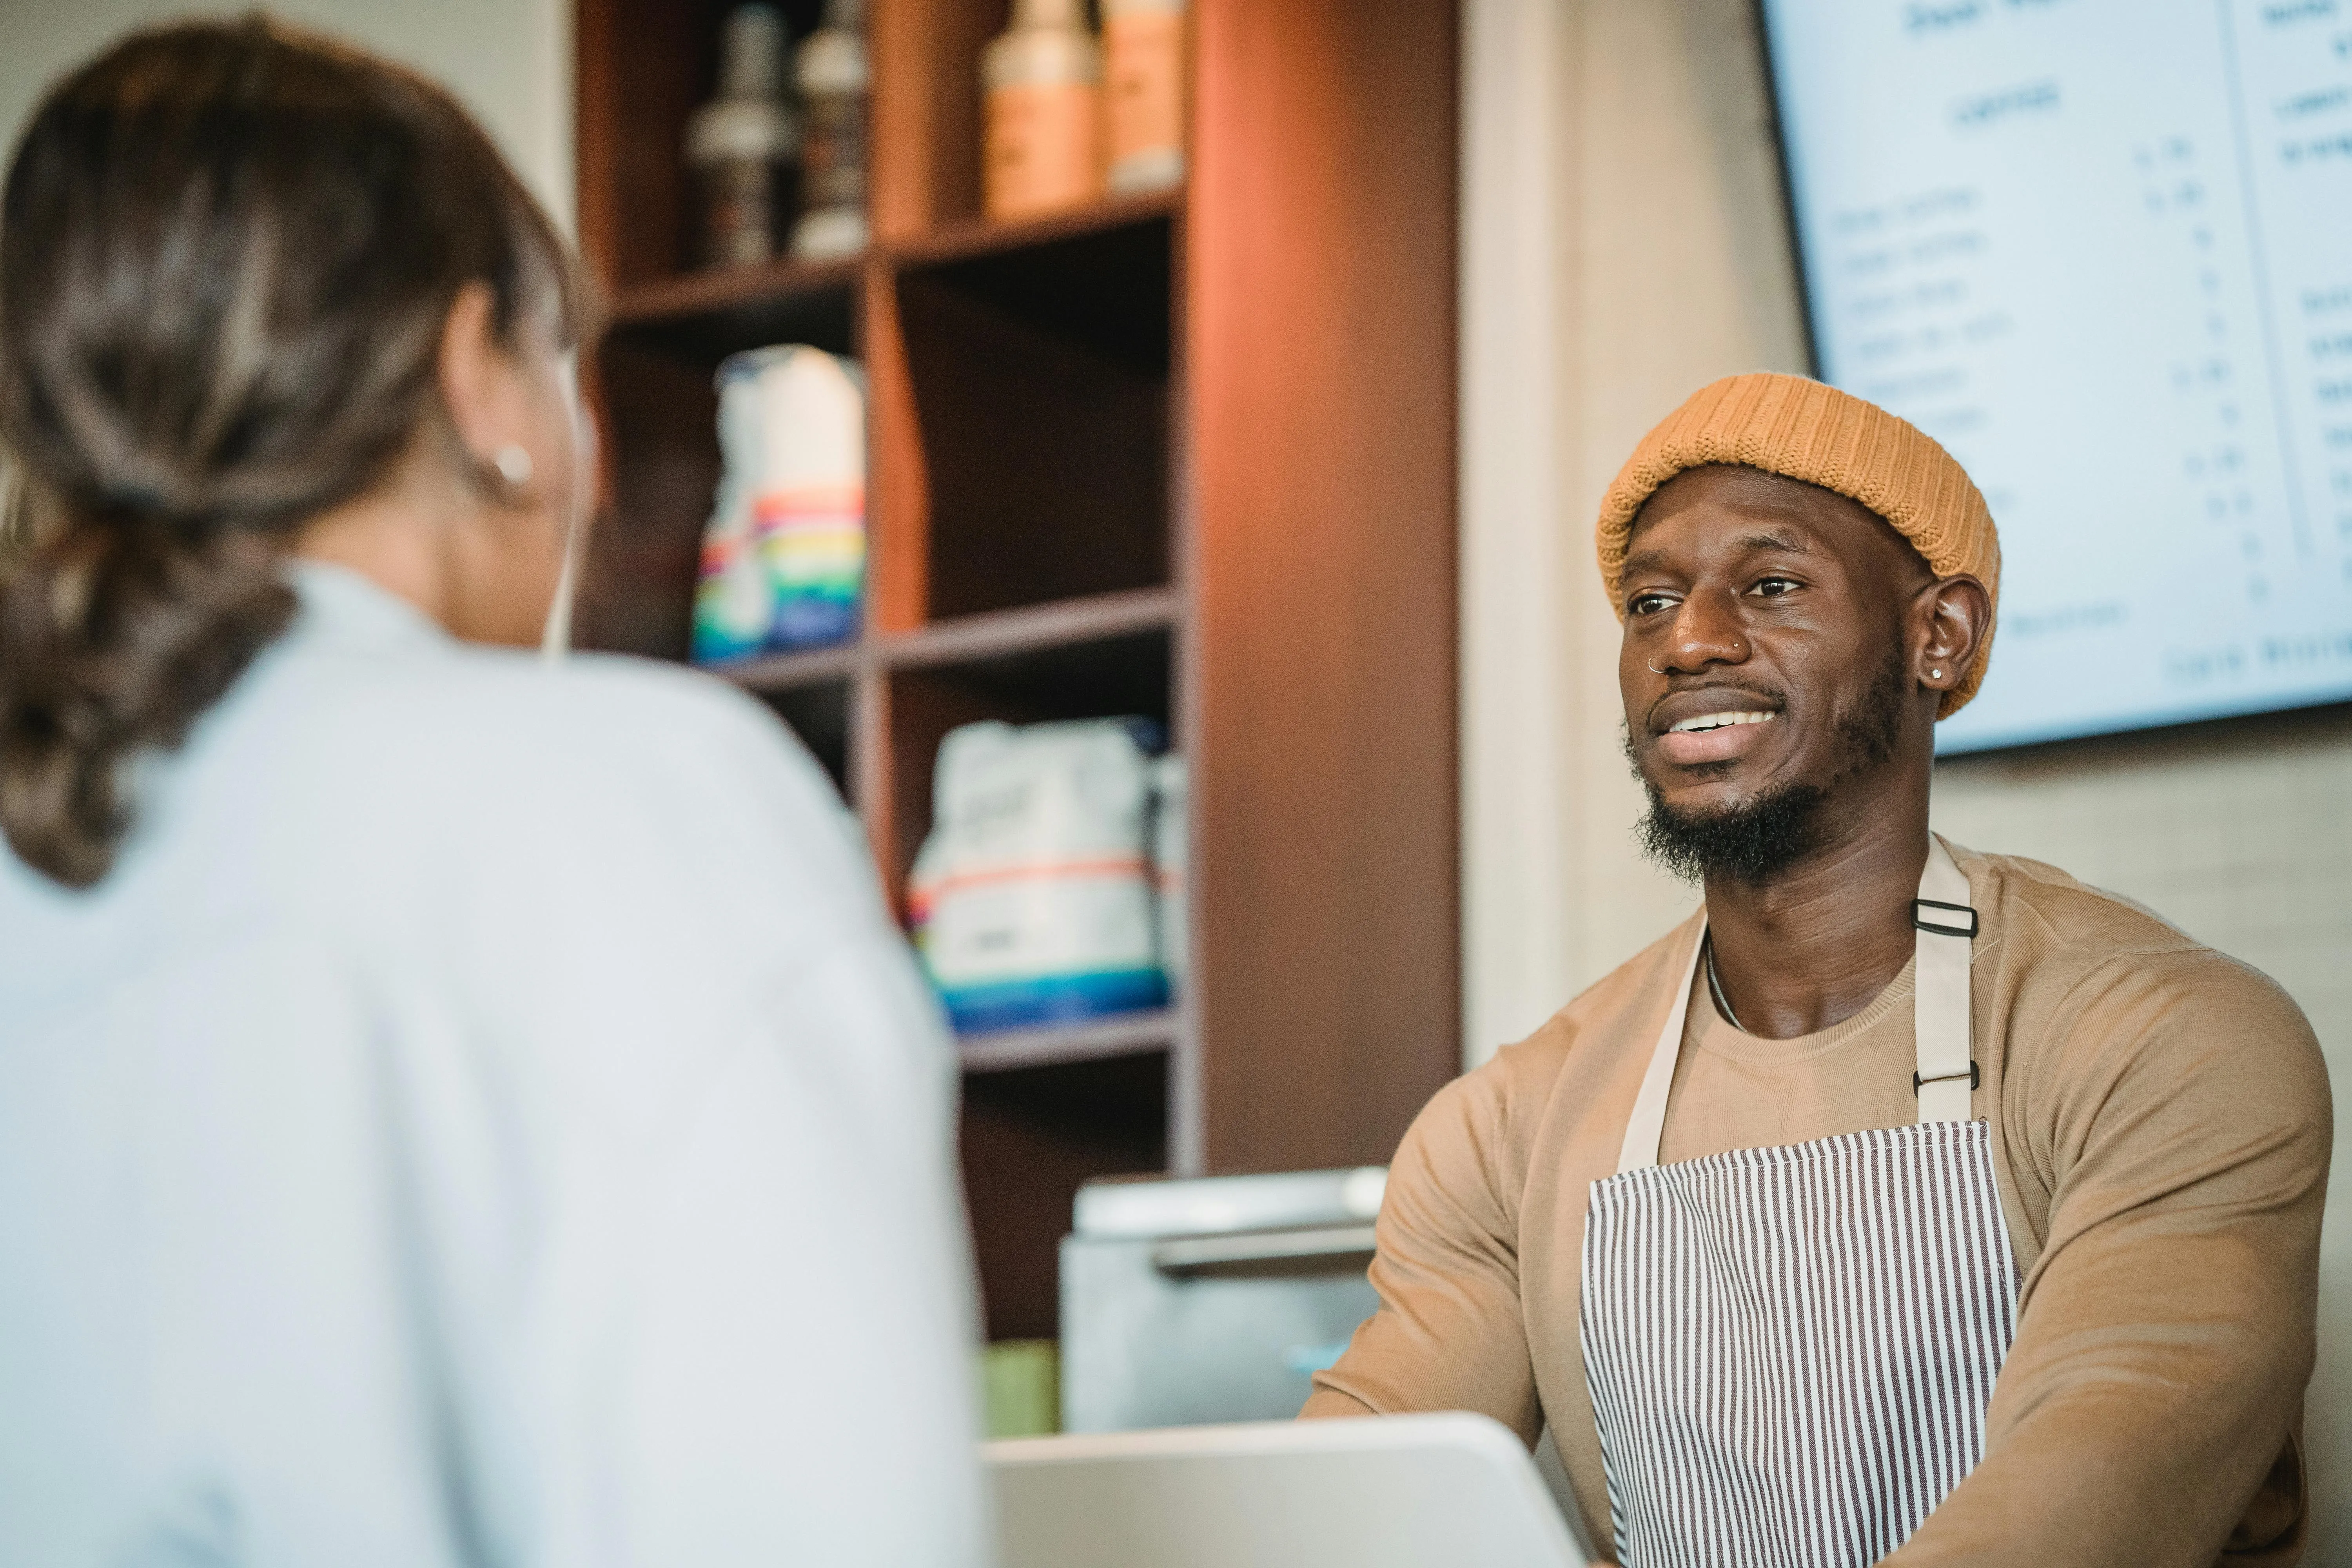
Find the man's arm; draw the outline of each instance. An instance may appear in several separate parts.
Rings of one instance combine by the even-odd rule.
[[[2273,984],[2217,953],[2110,959],[2079,984],[2018,1086],[2022,1114],[2006,1129],[2053,1182],[2048,1244],[2024,1284],[2020,1326],[1989,1410],[1986,1458],[1890,1563],[1904,1568],[1992,1562],[2205,1568],[2215,1562],[2287,1563],[2300,1553],[2302,1511],[2292,1447],[2314,1354],[2317,1242],[2332,1133],[2326,1068],[2306,1021]]]
[[[1519,1299],[1516,1215],[1517,1183],[1509,1173],[1505,1122],[1505,1064],[1497,1063],[1446,1086],[1414,1120],[1393,1161],[1378,1225],[1378,1252],[1370,1272],[1381,1303],[1335,1366],[1320,1374],[1301,1415],[1314,1417],[1444,1410],[1479,1411],[1511,1426],[1532,1446],[1542,1426]]]

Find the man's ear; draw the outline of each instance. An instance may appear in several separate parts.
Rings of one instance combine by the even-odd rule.
[[[1925,623],[1913,676],[1922,688],[1947,693],[1958,686],[1974,664],[1991,626],[1991,596],[1979,579],[1965,573],[1940,579],[1922,590],[1916,605]]]

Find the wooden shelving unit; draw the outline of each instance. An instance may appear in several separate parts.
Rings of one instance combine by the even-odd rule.
[[[979,216],[978,49],[1005,25],[1007,0],[872,0],[874,247],[856,261],[700,273],[688,266],[693,208],[677,152],[687,114],[710,91],[722,4],[709,0],[579,0],[581,239],[610,304],[593,378],[604,419],[608,476],[583,621],[591,644],[674,659],[685,654],[699,537],[719,469],[711,373],[730,352],[802,342],[861,358],[870,382],[869,566],[865,635],[845,647],[758,658],[716,671],[769,702],[824,764],[861,817],[894,896],[929,826],[938,741],[960,722],[1140,714],[1164,722],[1192,768],[1192,983],[1169,1011],[966,1039],[962,1154],[992,1338],[1055,1331],[1055,1255],[1076,1184],[1095,1174],[1296,1168],[1384,1161],[1412,1112],[1452,1072],[1457,1048],[1453,457],[1455,16],[1451,4],[1367,7],[1348,0],[1195,0],[1193,176],[1187,190],[1005,226]],[[818,0],[788,0],[795,35],[815,26]]]

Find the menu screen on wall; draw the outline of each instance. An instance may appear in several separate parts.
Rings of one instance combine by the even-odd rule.
[[[2352,0],[1764,0],[1784,148],[1821,374],[1919,425],[1958,456],[1987,494],[2004,548],[2000,616],[1990,676],[1977,701],[1940,729],[1946,752],[2352,699]]]

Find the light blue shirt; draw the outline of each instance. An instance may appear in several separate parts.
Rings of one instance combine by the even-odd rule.
[[[136,824],[112,872],[89,891],[65,890],[0,851],[0,1564],[975,1564],[985,1557],[971,1366],[971,1283],[952,1168],[953,1060],[847,817],[821,773],[764,710],[708,678],[638,661],[584,657],[550,671],[530,656],[464,646],[361,576],[299,566],[300,615],[173,753],[140,765]]]

